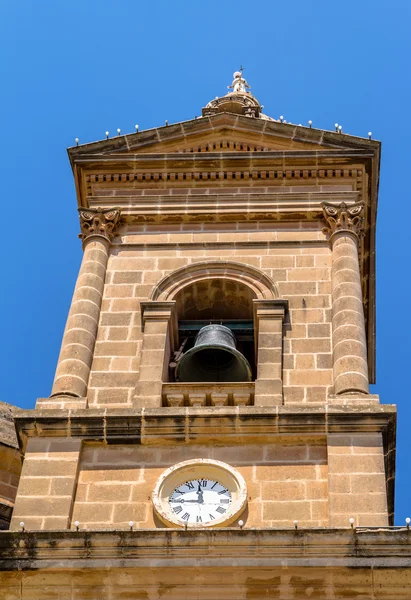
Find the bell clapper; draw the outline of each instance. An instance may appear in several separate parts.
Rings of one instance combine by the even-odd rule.
[[[182,342],[178,350],[173,353],[173,358],[171,362],[169,364],[169,368],[174,370],[177,364],[177,363],[184,351],[184,349],[188,340],[188,337],[185,337]]]

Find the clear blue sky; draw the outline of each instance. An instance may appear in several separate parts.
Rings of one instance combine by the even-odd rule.
[[[411,8],[410,0],[312,1],[302,0],[246,2],[242,0],[179,1],[97,0],[2,0],[0,4],[0,48],[1,190],[3,213],[2,291],[0,301],[2,317],[0,399],[24,407],[33,408],[36,397],[49,396],[62,334],[81,257],[74,185],[65,149],[78,137],[82,143],[104,138],[105,130],[131,132],[136,124],[145,129],[194,117],[211,98],[225,93],[233,72],[243,63],[246,77],[267,114],[303,124],[311,119],[317,128],[332,129],[335,122],[342,124],[345,132],[365,136],[369,130],[383,143],[378,221],[377,321],[377,384],[374,389],[384,403],[398,404],[398,435],[396,523],[402,523],[411,510],[410,464],[411,460],[410,338],[411,334],[410,234],[411,208],[408,178],[411,174],[410,142],[411,138],[410,30]]]

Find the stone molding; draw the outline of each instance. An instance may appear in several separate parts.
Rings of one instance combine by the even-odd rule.
[[[348,233],[356,237],[357,241],[365,236],[364,225],[364,218],[363,214],[365,203],[361,201],[348,206],[344,201],[338,205],[324,202],[322,205],[324,218],[328,224],[322,231],[328,235],[330,240],[336,233]]]
[[[81,233],[79,235],[80,239],[82,239],[83,245],[91,239],[96,237],[103,238],[109,242],[110,242],[116,234],[120,218],[120,209],[116,207],[114,208],[99,208],[78,208],[79,213]]]
[[[144,301],[140,303],[141,311],[141,323],[142,331],[144,334],[146,323],[149,321],[155,321],[159,322],[163,321],[167,321],[169,325],[169,331],[171,347],[173,348],[176,346],[178,339],[178,327],[176,311],[176,301],[163,301],[157,300],[155,301]]]
[[[265,274],[260,270],[254,267],[240,263],[228,261],[208,261],[206,262],[197,262],[176,270],[159,281],[153,289],[151,296],[152,301],[169,301],[174,299],[180,290],[186,286],[205,279],[230,279],[248,286],[254,293],[257,299],[276,299],[279,295],[278,289],[272,279]]]
[[[364,527],[351,530],[347,524],[347,529],[255,529],[249,530],[232,527],[209,530],[183,530],[179,529],[90,531],[57,530],[53,531],[5,531],[0,534],[0,571],[40,569],[60,569],[63,560],[66,568],[102,568],[106,570],[108,560],[111,567],[187,568],[191,566],[199,569],[199,560],[204,567],[238,567],[239,560],[243,566],[263,567],[275,567],[288,569],[292,567],[326,567],[330,570],[342,567],[356,568],[409,570],[411,566],[410,530],[405,527],[369,529]],[[407,586],[403,586],[406,595],[401,597],[408,598]],[[392,578],[387,578],[387,585],[392,586]]]
[[[338,202],[355,203],[361,196],[360,191],[342,191],[338,192],[322,191],[295,191],[296,185],[290,184],[294,191],[284,192],[284,188],[271,189],[262,187],[251,188],[245,192],[244,188],[226,187],[219,194],[209,187],[207,194],[195,193],[169,193],[177,191],[170,187],[168,191],[162,188],[150,188],[150,195],[146,195],[133,187],[126,196],[119,191],[115,199],[122,212],[122,222],[130,224],[165,222],[172,216],[177,222],[198,222],[202,214],[207,216],[207,222],[222,220],[223,215],[225,221],[234,214],[236,222],[256,221],[273,221],[273,205],[276,204],[275,214],[281,214],[280,220],[293,222],[304,220],[322,219],[322,202],[330,199],[330,195]],[[89,201],[91,207],[111,206],[114,197],[102,195],[96,189]]]
[[[340,181],[343,177],[357,180],[360,185],[363,175],[363,169],[345,169],[339,165],[331,169],[306,167],[285,169],[281,168],[274,168],[267,165],[267,169],[244,169],[240,167],[236,170],[215,170],[195,171],[190,170],[184,171],[133,171],[120,174],[116,173],[90,173],[85,176],[85,184],[93,184],[139,182],[165,182],[214,181],[241,180],[242,184],[246,180],[280,180],[287,179],[306,180],[311,181],[317,178],[330,180],[338,177]],[[259,158],[264,159],[270,154],[275,158],[283,157],[283,152],[263,152]],[[169,159],[181,159],[186,152],[166,155]],[[214,152],[202,150],[207,153],[207,158],[220,157],[219,151]],[[143,161],[143,156],[136,156],[137,161]],[[151,160],[155,161],[156,155],[150,155]],[[235,160],[236,156],[230,156],[230,159]],[[164,158],[160,154],[163,163]]]
[[[259,323],[261,319],[281,319],[283,322],[288,310],[288,300],[278,299],[269,300],[263,299],[253,300],[254,319],[256,334],[257,336]]]
[[[108,443],[140,443],[144,444],[164,442],[165,437],[170,442],[199,443],[203,441],[208,442],[211,434],[225,436],[230,435],[243,444],[248,438],[256,441],[273,440],[272,436],[289,433],[296,434],[324,435],[329,433],[368,432],[380,432],[392,439],[395,432],[396,414],[394,405],[375,405],[374,401],[367,401],[360,395],[357,404],[321,406],[314,404],[262,407],[193,407],[112,409],[108,413],[106,409],[66,410],[22,410],[15,418],[16,429],[20,445],[24,449],[29,437],[80,437],[85,440],[96,440]],[[181,431],[185,432],[182,439]]]

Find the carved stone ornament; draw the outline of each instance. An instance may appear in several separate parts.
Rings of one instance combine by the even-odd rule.
[[[364,218],[362,214],[364,207],[364,202],[356,202],[355,204],[349,205],[343,202],[338,205],[323,202],[322,205],[324,218],[328,224],[322,231],[330,237],[338,232],[349,232],[356,235],[360,239],[365,235],[364,228]]]
[[[92,237],[102,237],[111,242],[116,233],[117,228],[120,218],[120,208],[114,208],[107,209],[99,208],[93,208],[85,209],[79,208],[80,222],[81,232],[78,236],[82,239],[83,243]]]

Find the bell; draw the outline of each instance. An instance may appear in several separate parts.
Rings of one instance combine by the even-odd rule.
[[[241,352],[237,351],[235,336],[228,327],[216,324],[202,327],[198,333],[193,347],[182,355],[176,366],[175,376],[177,381],[186,382],[235,382],[250,381],[252,374],[250,364]]]

